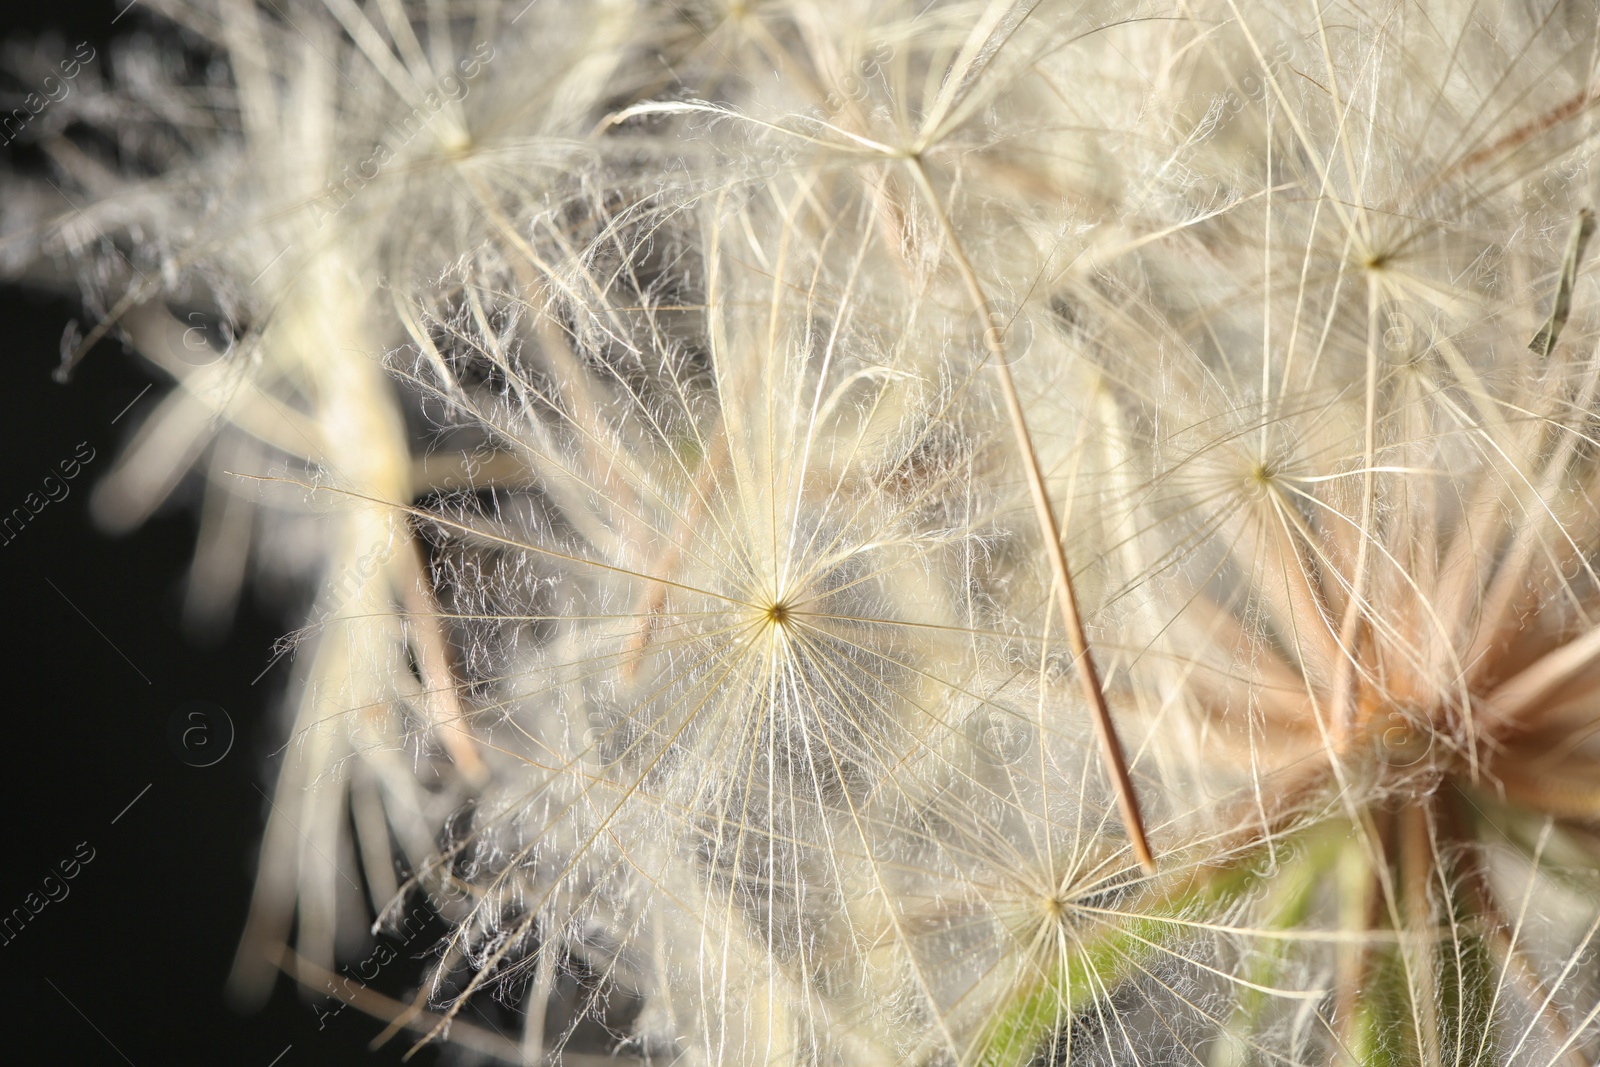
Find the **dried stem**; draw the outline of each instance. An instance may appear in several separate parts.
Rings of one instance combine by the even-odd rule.
[[[984,326],[984,341],[998,377],[1018,449],[1021,454],[1040,530],[1060,595],[1056,599],[1078,669],[1082,692],[1090,708],[1104,765],[1111,776],[1122,822],[1139,864],[1148,873],[1155,874],[1156,866],[1124,750],[1115,728],[1085,632],[1056,517],[1017,389],[1007,361],[1002,328],[992,321],[993,308],[972,265],[961,246],[943,204],[932,185],[920,156],[908,156],[907,166],[935,216],[970,296],[973,308]]]

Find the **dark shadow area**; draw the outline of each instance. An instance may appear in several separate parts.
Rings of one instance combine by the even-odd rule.
[[[94,528],[88,497],[169,384],[112,339],[95,346],[66,386],[53,380],[64,329],[85,313],[70,292],[0,286],[0,322],[5,324],[4,464],[0,472],[0,587],[14,614],[4,626],[6,661],[16,673],[6,691],[3,774],[8,840],[0,872],[0,990],[10,1018],[0,1055],[6,1062],[131,1065],[199,1063],[268,1067],[399,1063],[411,1042],[404,1034],[376,1053],[366,1050],[382,1023],[281,981],[263,1010],[243,1013],[228,1004],[223,989],[249,903],[258,840],[285,739],[277,706],[290,676],[287,658],[272,666],[273,644],[296,624],[278,605],[263,605],[247,595],[231,628],[200,645],[186,637],[180,620],[183,586],[195,536],[194,515],[180,498],[131,535],[111,537]],[[68,48],[155,25],[126,1],[7,5],[0,14],[0,39]],[[0,171],[39,171],[38,151],[22,139],[0,147]],[[398,948],[403,967],[420,976],[426,943]],[[21,103],[10,80],[0,85],[0,109]],[[442,1058],[431,1048],[409,1061],[428,1065]]]

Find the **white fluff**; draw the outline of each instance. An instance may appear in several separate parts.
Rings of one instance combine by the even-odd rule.
[[[1,263],[37,278],[68,262],[97,317],[175,379],[96,492],[96,517],[113,529],[137,524],[187,477],[206,485],[190,604],[198,619],[229,609],[247,564],[318,590],[296,641],[291,737],[234,982],[259,997],[278,968],[317,986],[355,933],[422,900],[453,925],[431,982],[399,1025],[517,1062],[612,1051],[655,1063],[1588,1063],[1600,1014],[1589,966],[1600,873],[1600,638],[1597,315],[1588,252],[1598,11],[1592,3],[918,3],[812,0],[735,3],[200,2],[156,4],[208,65],[159,64],[153,43],[119,52],[115,84],[82,82],[42,141],[83,210],[60,216],[15,180]],[[517,1043],[454,1019],[463,1000],[493,989],[527,1018]],[[229,328],[201,352],[174,311],[197,305]],[[354,899],[328,860],[358,856],[371,899]],[[1074,604],[1098,675],[1072,653]],[[111,129],[120,155],[68,123]]]

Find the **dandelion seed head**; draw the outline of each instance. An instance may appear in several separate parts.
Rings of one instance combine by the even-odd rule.
[[[353,904],[275,815],[239,981],[260,990],[263,945],[301,978],[336,962],[340,932],[417,895],[452,926],[412,1021],[528,1061],[593,1052],[702,1063],[922,1064],[1558,1061],[1594,1035],[1579,971],[1592,946],[1592,900],[1551,886],[1595,862],[1597,461],[1594,284],[1582,251],[1595,30],[1578,5],[1446,4],[1373,13],[1352,5],[892,3],[405,5],[329,3],[283,13],[234,2],[171,7],[223,63],[197,82],[134,48],[100,122],[150,108],[126,160],[97,158],[90,139],[52,141],[84,209],[22,242],[72,255],[92,311],[176,380],[96,499],[109,525],[133,526],[190,477],[206,483],[200,574],[242,582],[251,556],[291,558],[315,605],[297,644],[291,751],[278,792],[335,853],[358,852],[372,900]],[[526,1015],[514,1052],[471,1029],[461,1006],[491,988]],[[184,361],[178,310],[197,298],[229,331],[214,360]]]

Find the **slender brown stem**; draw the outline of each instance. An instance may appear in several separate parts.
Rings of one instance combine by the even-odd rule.
[[[422,677],[422,703],[433,736],[443,745],[456,767],[471,784],[479,787],[488,781],[490,771],[480,755],[458,695],[456,677],[448,658],[448,646],[437,602],[432,593],[427,564],[420,543],[410,537],[406,547],[396,561],[397,577],[394,585],[401,599],[408,624],[413,629],[408,642],[417,657]]]
[[[1460,172],[1472,169],[1497,156],[1510,153],[1537,135],[1581,114],[1596,99],[1592,88],[1586,86],[1583,90],[1536,118],[1524,124],[1490,144],[1471,153],[1454,165],[1444,170],[1424,187],[1424,192],[1428,192],[1445,180]]]
[[[725,434],[717,434],[712,450],[694,483],[695,490],[685,513],[678,517],[665,547],[649,569],[651,575],[667,575],[675,571],[683,553],[682,542],[702,519],[708,495],[713,487],[715,474],[726,460],[729,445]],[[659,580],[652,580],[645,585],[634,613],[643,621],[624,649],[621,671],[625,681],[632,683],[643,661],[641,654],[652,641],[659,617],[666,605],[668,587]]]
[[[1156,865],[1121,741],[1117,734],[1089,646],[1061,538],[1060,530],[1011,371],[1006,361],[1002,329],[992,321],[992,306],[972,265],[961,248],[947,214],[928,177],[920,157],[913,155],[907,161],[912,175],[929,204],[948,243],[975,310],[985,327],[984,340],[998,377],[1011,424],[1023,463],[1043,540],[1060,595],[1056,598],[1075,660],[1083,693],[1090,707],[1103,760],[1112,779],[1122,821],[1139,864],[1148,873],[1155,873]]]

